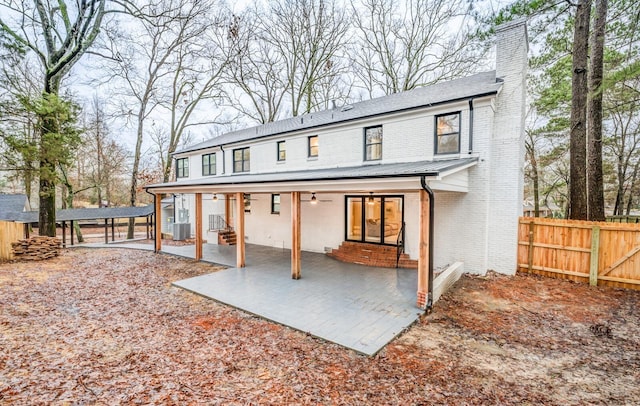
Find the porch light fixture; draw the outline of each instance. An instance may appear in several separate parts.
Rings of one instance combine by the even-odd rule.
[[[314,192],[313,194],[312,192],[311,201],[310,199],[310,204],[316,205],[317,203],[317,199]]]
[[[373,205],[374,203],[374,201],[373,192],[370,192],[370,196],[368,198],[368,202],[367,200],[368,205]]]
[[[213,197],[213,199],[211,199],[215,202],[219,200],[218,199],[217,194],[214,194]]]

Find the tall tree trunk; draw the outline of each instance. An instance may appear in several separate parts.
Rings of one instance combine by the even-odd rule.
[[[56,165],[48,159],[49,154],[47,149],[52,143],[51,138],[56,136],[59,131],[57,123],[55,119],[48,116],[46,114],[40,118],[40,138],[39,187],[39,216],[38,231],[40,236],[56,237]],[[45,78],[45,91],[43,94],[43,99],[52,94],[58,94],[53,91],[54,86],[50,83],[51,78]]]
[[[595,17],[592,35],[590,39],[591,45],[591,52],[589,78],[589,94],[587,119],[588,139],[587,182],[588,188],[588,219],[594,221],[605,221],[604,202],[602,157],[602,130],[603,108],[602,95],[603,61],[605,29],[608,4],[608,0],[595,0]]]
[[[142,143],[143,135],[144,113],[146,109],[146,104],[139,112],[138,119],[137,138],[131,179],[130,198],[130,204],[132,208],[136,205],[137,197],[137,182],[138,178]],[[135,218],[129,218],[127,233],[127,239],[134,239],[135,223]]]
[[[586,220],[588,216],[587,205],[588,204],[586,170],[586,120],[588,87],[587,82],[588,44],[591,4],[591,0],[579,0],[576,11],[573,47],[572,80],[572,97],[570,143],[570,182],[569,189],[570,219]]]

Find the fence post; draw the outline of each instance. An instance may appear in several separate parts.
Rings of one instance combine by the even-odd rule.
[[[534,238],[534,223],[532,220],[529,224],[529,238],[528,259],[528,272],[532,274],[533,260]]]
[[[591,245],[590,264],[589,282],[591,286],[597,286],[598,282],[598,269],[599,255],[600,227],[595,225],[592,229],[591,241]]]

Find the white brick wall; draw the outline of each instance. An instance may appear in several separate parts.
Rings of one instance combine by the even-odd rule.
[[[483,273],[490,269],[503,273],[514,273],[516,268],[517,226],[522,201],[524,145],[523,140],[527,52],[526,28],[523,22],[516,22],[497,29],[497,76],[505,81],[499,95],[474,99],[473,153],[480,161],[468,170],[468,193],[436,191],[434,263],[437,268],[463,260],[466,272]],[[461,158],[469,155],[469,109],[468,100],[427,109],[349,123],[319,131],[304,131],[279,138],[271,138],[251,143],[251,172],[255,173],[341,166],[355,166],[363,163],[364,143],[363,128],[374,125],[383,125],[383,163],[434,159],[434,115],[461,111]],[[314,206],[304,201],[302,205],[302,249],[323,253],[326,247],[338,247],[344,238],[344,194],[319,194],[318,198],[326,201]],[[290,194],[281,193],[281,214],[270,214],[270,194],[252,194],[251,213],[246,215],[246,234],[250,243],[289,248],[291,244]],[[415,260],[418,252],[418,192],[405,192],[406,251]],[[316,160],[307,158],[307,137],[319,134],[319,156]],[[202,151],[192,153],[190,167],[192,178],[201,176],[201,157]],[[277,163],[276,144],[278,140],[286,140],[286,163]],[[226,147],[226,175],[233,173],[233,148]],[[222,152],[217,153],[218,174],[222,174]],[[310,200],[310,194],[303,194],[302,200]]]

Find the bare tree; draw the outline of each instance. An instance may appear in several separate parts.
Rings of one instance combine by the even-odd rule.
[[[352,58],[360,84],[368,91],[370,97],[380,91],[387,95],[446,80],[466,74],[476,69],[482,52],[476,52],[469,27],[472,26],[468,3],[462,0],[409,0],[402,2],[395,0],[364,0],[359,4],[353,6],[354,14],[353,22],[359,34],[358,40],[353,48]],[[455,23],[460,29],[453,33],[450,26]]]
[[[277,51],[266,42],[262,40],[267,34],[269,27],[262,27],[254,9],[239,15],[234,15],[229,26],[228,33],[231,46],[229,67],[226,73],[233,86],[228,92],[228,96],[231,100],[231,106],[241,114],[261,124],[274,121],[279,118],[282,108],[283,101],[287,93],[285,84],[287,79],[281,73],[285,71],[285,56]]]
[[[236,16],[229,28],[229,36],[233,43],[231,56],[230,77],[236,87],[230,91],[234,106],[242,113],[261,123],[270,122],[286,114],[294,116],[311,112],[326,106],[331,102],[324,97],[343,98],[344,92],[337,86],[340,82],[336,78],[344,73],[346,44],[349,26],[345,11],[332,0],[280,0],[269,2],[266,9],[257,6],[240,16]]]
[[[217,72],[212,73],[207,69],[214,65],[218,70],[221,66],[216,62],[201,69],[202,60],[195,61],[194,55],[203,53],[208,46],[208,29],[219,22],[210,20],[209,10],[216,7],[213,2],[193,0],[164,0],[130,9],[135,21],[130,22],[126,33],[122,30],[109,36],[103,47],[107,49],[109,54],[116,55],[110,78],[123,80],[124,88],[116,90],[124,96],[121,111],[133,118],[136,142],[133,158],[130,187],[130,206],[136,205],[139,188],[142,149],[147,119],[159,108],[167,108],[171,115],[173,144],[175,148],[184,129],[189,125],[189,118],[199,102],[210,95],[216,82]],[[130,219],[126,238],[133,238],[134,219]],[[178,107],[186,99],[187,103]]]
[[[194,114],[203,102],[210,101],[222,100],[222,91],[221,86],[224,81],[223,74],[228,65],[228,52],[226,48],[227,33],[226,16],[222,13],[212,15],[209,11],[214,3],[202,1],[195,1],[185,14],[185,33],[180,43],[171,56],[170,67],[174,71],[170,86],[171,92],[169,104],[162,106],[169,110],[171,119],[169,136],[166,154],[163,165],[163,182],[169,181],[172,167],[171,162],[171,156],[181,142],[185,131],[190,127],[220,123],[220,114],[210,113],[217,106],[211,106],[206,118],[194,119]],[[187,26],[190,31],[186,31]]]

